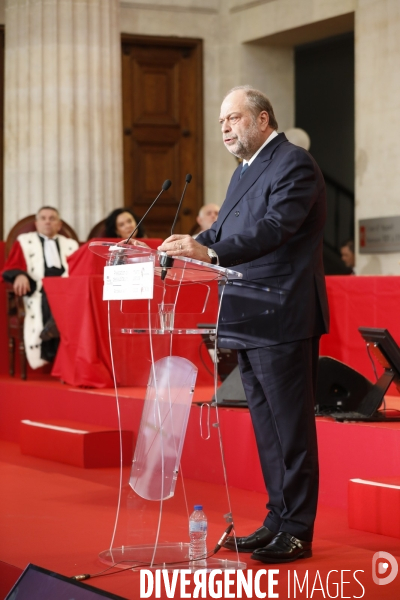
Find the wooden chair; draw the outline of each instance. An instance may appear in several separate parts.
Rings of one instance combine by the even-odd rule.
[[[94,225],[89,234],[87,240],[88,241],[94,238],[104,238],[105,236],[105,225],[106,219],[103,219],[103,220]]]
[[[18,345],[20,364],[21,379],[26,380],[27,376],[27,362],[24,344],[23,331],[25,312],[24,303],[22,297],[15,295],[12,284],[6,283],[7,332],[8,336],[9,372],[12,377],[15,373],[15,349]],[[13,244],[21,233],[27,233],[36,230],[35,223],[35,215],[30,215],[17,222],[8,234],[5,244],[5,258],[7,258]],[[62,225],[60,233],[66,237],[79,241],[75,231],[66,222],[62,221]]]

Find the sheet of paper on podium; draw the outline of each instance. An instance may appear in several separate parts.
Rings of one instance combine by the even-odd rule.
[[[146,262],[142,262],[108,266],[104,267],[104,277],[103,300],[120,300],[153,299],[154,266],[153,260]]]

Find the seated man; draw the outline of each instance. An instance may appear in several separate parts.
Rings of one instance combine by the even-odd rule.
[[[198,235],[204,231],[208,230],[217,219],[219,213],[220,207],[216,204],[209,203],[202,206],[196,218],[199,228],[193,237],[195,240]]]
[[[25,312],[24,329],[24,341],[26,354],[29,365],[35,369],[54,359],[59,343],[58,334],[42,285],[42,277],[68,276],[68,269],[67,258],[78,249],[78,243],[74,240],[59,234],[62,224],[58,211],[52,207],[44,206],[36,214],[35,226],[37,231],[21,234],[13,245],[1,276],[5,281],[13,284],[15,294],[24,297]]]

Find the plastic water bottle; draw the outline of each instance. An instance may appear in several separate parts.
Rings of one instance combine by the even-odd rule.
[[[202,505],[194,505],[194,512],[190,515],[189,522],[189,535],[190,539],[189,554],[189,559],[193,560],[205,558],[207,554],[206,538],[207,536],[207,518],[202,509],[203,509]]]

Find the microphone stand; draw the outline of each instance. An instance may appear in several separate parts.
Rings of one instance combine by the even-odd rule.
[[[167,179],[164,182],[161,190],[157,196],[143,216],[140,220],[136,227],[125,242],[123,242],[127,244],[138,229],[142,222],[163,192],[167,190],[168,190],[171,185],[171,181]]]
[[[155,199],[142,217],[137,224],[135,228],[127,239],[120,242],[112,249],[113,254],[113,258],[111,259],[109,264],[115,265],[124,264],[123,249],[119,249],[120,244],[128,244],[130,240],[137,230],[147,215],[158,199],[164,191],[168,190],[171,185],[171,180],[165,180],[162,186],[161,190]]]
[[[160,253],[159,264],[162,267],[161,272],[161,280],[164,281],[168,271],[174,264],[174,259],[163,252],[164,253]],[[177,210],[175,216],[171,229],[171,235],[173,235],[173,232],[183,200],[185,195],[188,184],[192,181],[192,174],[187,174],[185,180],[185,184]]]

